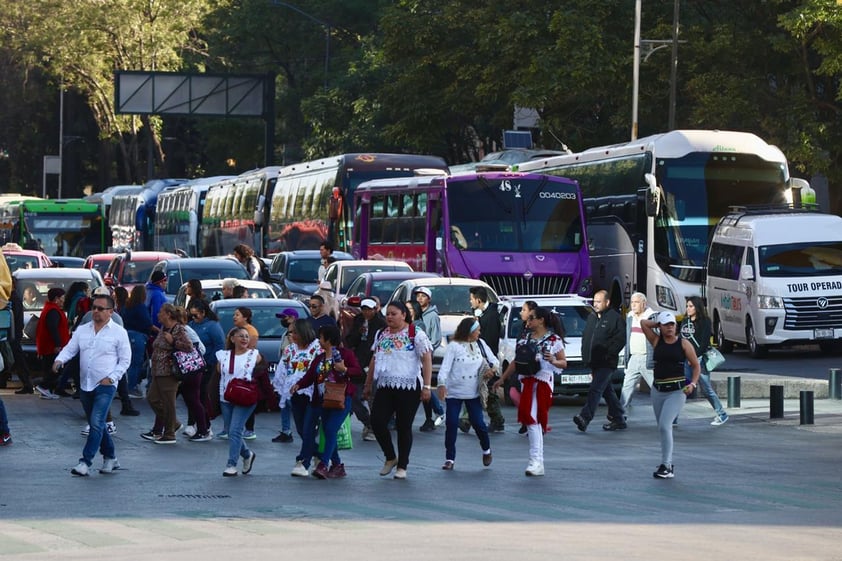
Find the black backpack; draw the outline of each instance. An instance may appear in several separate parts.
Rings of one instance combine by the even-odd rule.
[[[525,376],[534,376],[540,369],[540,365],[536,357],[539,351],[539,343],[530,337],[524,341],[519,341],[516,346],[514,359],[515,365],[515,370],[518,375]]]
[[[256,258],[259,266],[259,276],[261,281],[268,284],[272,284],[273,282],[269,269],[265,262],[261,258]]]

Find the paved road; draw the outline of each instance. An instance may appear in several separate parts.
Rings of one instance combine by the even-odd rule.
[[[842,368],[842,356],[822,354],[817,347],[807,345],[792,348],[776,349],[769,352],[765,358],[759,359],[752,358],[745,349],[737,349],[733,353],[726,355],[726,362],[721,370],[723,372],[749,372],[770,375],[788,376],[827,380],[829,368]]]
[[[513,409],[507,409],[507,433],[493,436],[494,464],[487,470],[481,466],[479,447],[473,434],[459,436],[456,471],[442,473],[443,432],[417,433],[407,482],[377,476],[382,459],[376,443],[359,442],[359,426],[355,424],[355,448],[342,454],[350,476],[337,482],[290,478],[297,446],[270,443],[276,418],[259,415],[253,449],[259,454],[252,475],[222,478],[228,444],[223,441],[157,446],[137,437],[151,424],[149,408],[141,401],[142,417],[118,417],[117,452],[124,469],[111,476],[72,477],[68,471],[76,463],[83,441],[78,430],[84,425],[78,400],[45,401],[0,390],[9,411],[16,443],[0,452],[0,559],[21,560],[116,558],[122,560],[200,559],[204,561],[265,558],[340,557],[344,559],[648,559],[779,559],[840,560],[842,487],[838,473],[842,464],[842,401],[816,401],[816,425],[799,426],[797,402],[787,402],[785,420],[770,422],[767,402],[744,400],[727,425],[711,428],[712,411],[704,401],[689,402],[676,429],[676,478],[667,482],[651,478],[659,459],[658,439],[647,395],[637,395],[627,432],[605,433],[595,421],[588,433],[578,433],[570,420],[577,406],[562,402],[551,410],[552,431],[546,436],[546,477],[525,478],[527,440],[517,434]]]

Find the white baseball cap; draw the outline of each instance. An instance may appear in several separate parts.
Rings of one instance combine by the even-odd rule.
[[[429,288],[425,287],[422,286],[417,288],[413,291],[415,294],[420,293],[425,294],[428,298],[432,298],[432,294]]]
[[[360,307],[363,308],[376,309],[377,305],[375,301],[372,299],[368,298],[361,300]]]
[[[677,323],[676,319],[674,314],[670,312],[660,312],[658,319],[659,324],[664,324]]]

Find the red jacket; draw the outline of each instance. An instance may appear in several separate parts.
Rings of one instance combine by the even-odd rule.
[[[36,332],[36,351],[39,356],[47,356],[56,354],[56,348],[62,348],[69,342],[70,336],[67,315],[55,302],[47,301],[43,309],[38,322]],[[57,333],[59,340],[54,340],[54,336],[48,326],[47,316],[50,311],[57,313],[59,320]]]

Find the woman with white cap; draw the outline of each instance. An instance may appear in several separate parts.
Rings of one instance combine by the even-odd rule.
[[[661,312],[656,320],[641,320],[640,324],[646,338],[653,345],[654,373],[654,381],[651,396],[660,437],[661,451],[661,463],[653,474],[655,478],[667,479],[674,477],[674,467],[672,463],[673,447],[673,422],[678,416],[686,401],[686,397],[696,388],[700,374],[700,366],[694,349],[690,342],[677,334],[675,316],[669,312]],[[692,370],[691,382],[686,381],[684,370],[685,360]],[[653,331],[657,326],[659,333]]]

